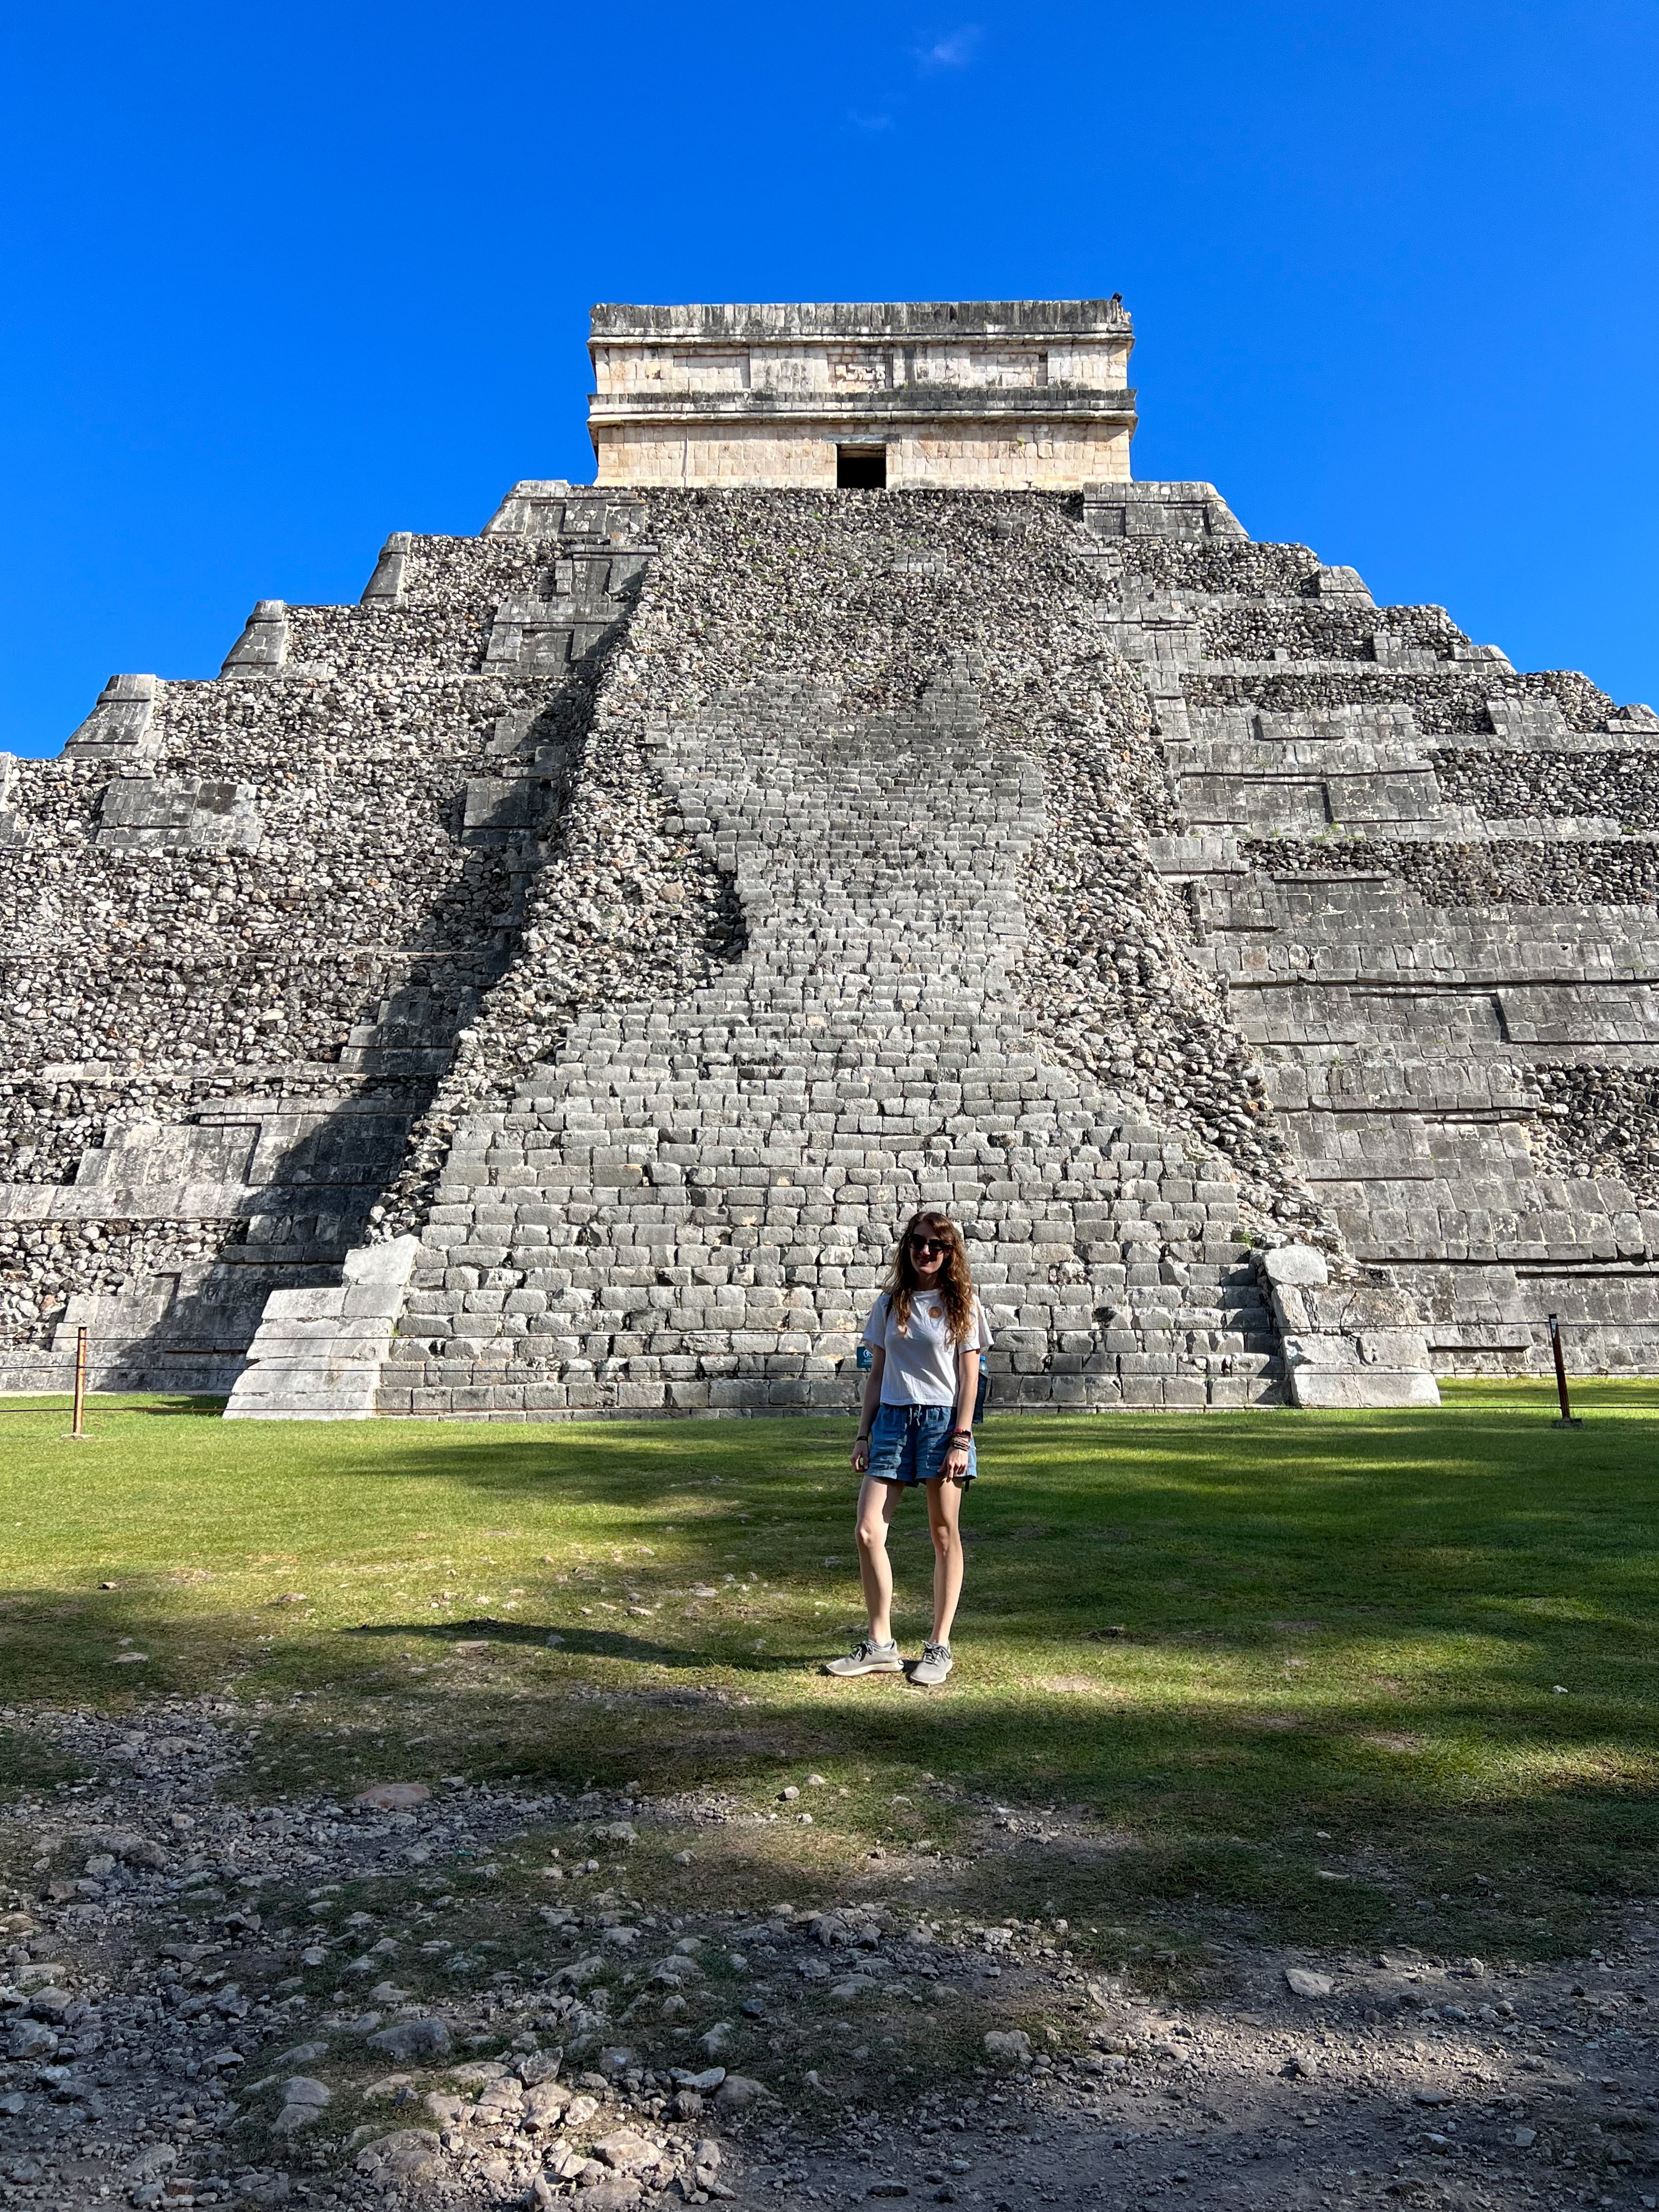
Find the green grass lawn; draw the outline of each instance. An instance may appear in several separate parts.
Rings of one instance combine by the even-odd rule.
[[[815,1770],[814,1826],[744,1830],[723,1864],[732,1899],[842,1893],[849,1877],[939,1846],[965,1903],[1183,1939],[1217,1934],[1547,1956],[1586,1942],[1611,1899],[1656,1887],[1655,1644],[1659,1384],[1581,1384],[1583,1428],[1553,1428],[1552,1391],[1532,1384],[1450,1386],[1441,1413],[994,1419],[985,1431],[954,1679],[932,1697],[890,1679],[836,1685],[815,1671],[859,1623],[846,1420],[485,1425],[222,1424],[203,1402],[95,1400],[85,1443],[46,1401],[0,1401],[0,1698],[15,1708],[85,1703],[116,1712],[167,1693],[232,1692],[260,1731],[232,1786],[247,1797],[448,1774],[726,1791],[761,1809]],[[920,1502],[907,1500],[895,1542],[904,1647],[920,1649],[930,1561]],[[1018,1815],[1071,1808],[1066,1841],[997,1827],[999,1806]],[[0,1790],[41,1782],[15,1732],[0,1735]]]

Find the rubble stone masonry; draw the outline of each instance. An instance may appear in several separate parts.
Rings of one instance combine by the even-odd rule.
[[[1535,1370],[1553,1310],[1581,1367],[1650,1373],[1659,1362],[1658,721],[1569,673],[1522,676],[1434,609],[1377,609],[1358,577],[1300,547],[1252,544],[1211,487],[1103,482],[1085,491],[518,486],[479,538],[392,537],[355,609],[259,605],[214,682],[116,677],[57,761],[0,763],[0,952],[7,978],[0,1105],[0,1383],[60,1388],[77,1327],[88,1328],[96,1384],[220,1392],[239,1416],[528,1418],[850,1408],[855,1341],[900,1222],[919,1203],[946,1206],[963,1224],[995,1333],[993,1403],[1008,1408],[1433,1403],[1432,1372]]]

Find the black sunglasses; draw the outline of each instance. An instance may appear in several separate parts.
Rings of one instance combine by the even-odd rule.
[[[912,1251],[931,1251],[945,1252],[951,1249],[948,1241],[919,1237],[914,1237],[909,1240]]]

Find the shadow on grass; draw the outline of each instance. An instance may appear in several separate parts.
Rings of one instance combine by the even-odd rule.
[[[0,1725],[0,1799],[15,1793],[52,1788],[86,1771],[86,1761],[73,1759],[17,1730]]]
[[[1653,1498],[1659,1385],[1628,1386],[1632,1406],[1607,1413],[1568,1436],[1510,1403],[1466,1412],[1337,1415],[1001,1417],[981,1429],[982,1474],[963,1510],[969,1534],[1017,1537],[1036,1506],[1054,1514],[1054,1478],[1107,1485],[1120,1474],[1132,1478],[1124,1502],[1144,1519],[1149,1496],[1200,1500],[1234,1518],[1256,1501],[1279,1518],[1338,1510],[1343,1527],[1413,1505],[1480,1522],[1510,1508],[1512,1485],[1527,1486],[1526,1509],[1577,1530],[1623,1501],[1604,1486]],[[850,1422],[792,1421],[568,1424],[546,1429],[438,1426],[412,1437],[407,1425],[387,1423],[353,1434],[330,1474],[348,1479],[453,1483],[489,1496],[589,1502],[602,1497],[641,1515],[661,1510],[662,1492],[711,1490],[706,1503],[774,1512],[799,1503],[805,1475],[828,1476],[843,1489],[849,1520],[856,1486],[844,1465]],[[1094,1541],[1134,1540],[1136,1528],[1098,1526],[1106,1498],[1093,1486],[1078,1499],[1089,1506]],[[1294,1500],[1273,1494],[1284,1484],[1304,1493]]]
[[[1352,1941],[1423,1940],[1429,1917],[1460,1915],[1467,1949],[1577,1923],[1593,1900],[1659,1884],[1652,1660],[1656,1569],[1651,1396],[1569,1437],[1524,1407],[1427,1415],[993,1421],[968,1513],[975,1536],[952,1684],[931,1699],[896,1680],[826,1684],[816,1668],[856,1607],[844,1421],[357,1431],[143,1425],[131,1479],[101,1457],[28,1502],[57,1534],[65,1582],[30,1581],[0,1605],[0,1658],[12,1701],[123,1708],[137,1695],[223,1690],[268,1699],[266,1771],[301,1758],[305,1787],[443,1772],[720,1791],[763,1813],[811,1766],[849,1792],[841,1819],[848,1850],[905,1848],[938,1832],[970,1863],[992,1796],[1016,1808],[1076,1807],[1051,1842],[1004,1838],[995,1855],[1092,1910],[1208,1908]],[[586,1590],[674,1603],[708,1583],[694,1645],[568,1620]],[[412,1615],[439,1576],[433,1531],[462,1593],[522,1597],[530,1619]],[[919,1501],[906,1501],[895,1547],[908,1631],[920,1618],[927,1569]],[[200,1579],[119,1565],[169,1542],[204,1561]],[[275,1609],[288,1582],[317,1593],[312,1617]],[[122,1636],[150,1658],[121,1665]]]
[[[88,1392],[85,1402],[88,1434],[78,1441],[94,1442],[101,1440],[94,1422],[113,1419],[222,1419],[227,1399],[217,1396],[171,1396],[143,1397],[130,1394]],[[28,1417],[71,1416],[74,1404],[71,1394],[24,1397],[0,1395],[0,1417],[21,1416]]]
[[[654,1795],[712,1791],[765,1819],[782,1784],[817,1770],[850,1793],[818,1814],[851,1866],[942,1838],[963,1898],[1003,1911],[1066,1912],[1081,1920],[1161,1913],[1303,1942],[1455,1943],[1484,1954],[1581,1942],[1605,1901],[1659,1887],[1650,1716],[1601,1698],[1513,1703],[1510,1675],[1540,1653],[1465,1654],[1458,1670],[1419,1684],[1407,1710],[1362,1674],[1309,1696],[1270,1680],[1221,1694],[1207,1653],[1182,1678],[1085,1674],[1083,1655],[1102,1650],[1050,1633],[1036,1663],[1066,1670],[1048,1678],[1016,1650],[1017,1673],[987,1679],[970,1644],[951,1690],[929,1698],[893,1678],[833,1685],[781,1656],[702,1656],[610,1630],[558,1627],[494,1616],[294,1626],[279,1646],[251,1654],[245,1617],[182,1615],[176,1591],[97,1592],[67,1621],[62,1592],[32,1592],[7,1613],[9,1693],[15,1704],[129,1710],[141,1695],[236,1689],[243,1706],[263,1697],[261,1744],[226,1785],[240,1796],[317,1788],[347,1794],[376,1779],[506,1778],[571,1792],[642,1779]],[[47,1788],[64,1775],[47,1750],[16,1744],[21,1765],[0,1754],[0,1786]],[[999,1802],[1039,1832],[986,1836]],[[761,1854],[753,1879],[775,1893],[787,1869]],[[1356,1665],[1353,1638],[1327,1639],[1332,1661]],[[120,1636],[152,1657],[120,1666]],[[1157,1656],[1112,1648],[1106,1663]]]
[[[428,1640],[444,1644],[481,1642],[537,1649],[556,1647],[574,1656],[586,1656],[664,1668],[701,1668],[711,1663],[707,1653],[684,1650],[643,1640],[618,1632],[580,1628],[551,1622],[526,1623],[483,1618],[459,1621],[366,1623],[343,1632],[349,1638]]]

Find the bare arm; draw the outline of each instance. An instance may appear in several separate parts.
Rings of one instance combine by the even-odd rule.
[[[862,1397],[859,1431],[851,1456],[852,1471],[861,1474],[867,1469],[869,1437],[879,1403],[885,1357],[884,1347],[877,1346],[873,1348],[872,1365],[866,1376]]]
[[[952,1420],[953,1431],[970,1431],[978,1385],[980,1355],[976,1348],[964,1347],[958,1350],[957,1392]],[[964,1474],[968,1463],[969,1443],[963,1438],[950,1444],[941,1470],[947,1477]]]
[[[953,1422],[953,1427],[964,1430],[970,1428],[976,1400],[980,1370],[980,1354],[976,1348],[962,1348],[957,1354],[957,1389]]]

